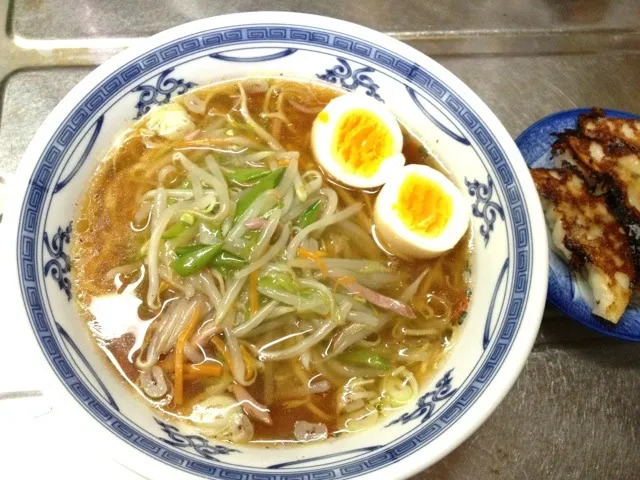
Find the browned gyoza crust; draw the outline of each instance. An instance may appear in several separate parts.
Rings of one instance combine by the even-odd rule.
[[[640,167],[640,157],[626,146],[617,142],[599,142],[583,135],[566,135],[565,140],[571,149],[576,159],[584,166],[580,171],[583,176],[587,177],[590,185],[598,185],[609,194],[610,203],[616,210],[619,220],[626,224],[636,223],[640,222],[640,190],[636,191],[639,178],[635,178],[635,174],[629,166],[637,163]]]
[[[605,113],[600,109],[594,109],[588,114],[579,116],[579,127],[581,132],[588,137],[602,141],[609,142],[615,139],[623,142],[635,149],[640,149],[640,121],[631,119],[626,119],[610,117],[606,117]]]
[[[574,170],[581,175],[586,182],[589,188],[592,189],[596,186],[598,179],[589,168],[579,159],[577,154],[572,148],[569,142],[570,138],[579,134],[577,131],[570,130],[558,135],[557,139],[552,146],[552,153],[556,161],[556,167],[568,168]]]
[[[582,131],[569,131],[561,135],[557,143],[568,149],[576,164],[582,164],[578,170],[586,180],[591,190],[606,195],[606,199],[613,212],[626,229],[634,260],[636,275],[640,275],[640,154],[634,145],[626,143],[613,133],[613,126],[625,125],[625,120],[612,118],[603,120],[602,111],[595,109],[591,114],[580,116],[579,123]]]
[[[567,259],[572,270],[584,274],[594,297],[593,313],[617,324],[628,305],[635,277],[635,272],[631,252],[626,234],[622,226],[610,210],[604,197],[592,195],[581,176],[574,169],[560,168],[558,169],[533,169],[531,173],[541,198],[547,222],[551,232],[552,245]]]
[[[572,253],[570,261],[571,267],[575,269],[582,268],[587,262],[599,267],[611,278],[618,272],[626,273],[633,284],[635,277],[632,255],[624,230],[609,208],[604,199],[590,194],[582,178],[570,169],[532,169],[531,173],[540,196],[553,203],[561,218],[566,234],[564,242],[565,247]],[[602,231],[602,235],[596,236],[598,229]]]
[[[580,132],[576,135],[568,136],[567,141],[575,153],[576,157],[604,181],[609,184],[610,190],[609,199],[620,221],[626,225],[640,224],[640,155],[637,148],[640,144],[640,126],[640,122],[624,119],[604,117],[604,113],[599,109],[593,109],[591,113],[579,117]],[[627,126],[635,133],[629,138],[623,138],[623,134],[618,135],[623,125]],[[599,155],[594,155],[595,150]]]

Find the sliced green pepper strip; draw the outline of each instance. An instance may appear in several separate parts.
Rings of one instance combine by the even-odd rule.
[[[181,257],[185,255],[201,249],[208,246],[209,245],[199,244],[195,244],[197,245],[192,245],[180,247],[175,248],[174,251],[178,257]]]
[[[199,271],[208,265],[212,260],[222,249],[223,245],[221,243],[216,245],[208,245],[188,253],[186,253],[171,262],[170,266],[177,273],[182,276],[187,276]]]
[[[195,222],[195,218],[192,214],[186,213],[181,216],[180,220],[162,234],[161,239],[172,239],[177,237],[183,233],[188,227],[192,226]]]
[[[300,228],[304,228],[313,223],[317,221],[321,212],[322,208],[322,204],[321,200],[315,200],[298,218],[296,223]]]
[[[179,221],[172,226],[163,233],[161,237],[163,239],[171,239],[175,238],[184,232],[189,225],[183,222]]]
[[[259,179],[264,177],[270,173],[270,170],[263,168],[237,168],[237,169],[226,172],[224,174],[228,179],[237,183],[245,184]]]
[[[217,269],[217,270],[222,276],[225,280],[232,278],[233,275],[235,275],[236,269],[231,268],[223,266],[219,266],[215,268]]]
[[[383,370],[388,370],[390,367],[388,360],[379,354],[370,351],[359,349],[346,352],[340,357],[348,362],[363,366],[367,366]]]
[[[245,267],[248,263],[246,261],[237,256],[225,251],[219,253],[212,259],[211,264],[217,267],[223,267],[236,269]]]
[[[285,168],[280,168],[270,172],[262,178],[243,195],[237,202],[235,216],[236,219],[241,216],[254,201],[263,193],[268,190],[271,190],[277,187],[284,173]]]

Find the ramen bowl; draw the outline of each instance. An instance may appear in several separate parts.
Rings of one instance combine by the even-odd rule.
[[[532,233],[545,231],[540,203],[522,157],[508,133],[484,103],[456,77],[428,57],[387,36],[348,22],[302,14],[261,12],[223,16],[197,21],[162,32],[100,66],[75,87],[48,117],[30,145],[21,164],[13,204],[8,215],[9,232],[15,240],[16,262],[10,265],[33,332],[51,372],[51,392],[70,410],[67,419],[71,431],[81,422],[91,429],[96,446],[137,472],[149,478],[188,477],[263,479],[307,478],[406,477],[430,466],[466,439],[498,405],[520,373],[538,331],[546,295],[548,256],[546,236]],[[138,399],[116,373],[90,335],[74,306],[70,267],[69,243],[78,201],[96,167],[120,132],[151,109],[197,86],[255,76],[282,77],[328,85],[346,91],[358,91],[386,104],[407,128],[419,136],[442,163],[467,200],[472,212],[471,302],[449,352],[415,402],[366,431],[304,446],[276,447],[222,443],[197,435],[180,423],[170,421]]]

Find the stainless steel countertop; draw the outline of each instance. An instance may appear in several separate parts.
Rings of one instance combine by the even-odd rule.
[[[59,100],[95,66],[137,40],[171,26],[211,15],[254,10],[287,10],[330,15],[385,31],[436,58],[475,90],[494,111],[514,137],[533,122],[550,113],[575,106],[595,105],[640,112],[640,1],[578,0],[453,0],[434,2],[419,0],[343,2],[339,0],[312,2],[301,0],[213,0],[143,0],[138,2],[86,0],[14,0],[0,12],[0,22],[7,26],[0,40],[0,175],[10,180],[26,147],[42,121]],[[520,378],[497,410],[483,426],[456,451],[414,479],[504,479],[519,478],[631,479],[640,477],[640,346],[604,338],[574,323],[553,309],[548,307],[535,347]]]

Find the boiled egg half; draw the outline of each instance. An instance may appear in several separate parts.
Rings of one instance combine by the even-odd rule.
[[[374,214],[376,233],[390,251],[398,256],[406,258],[431,258],[442,254],[453,248],[460,240],[468,228],[470,217],[470,207],[457,187],[444,175],[438,171],[425,165],[411,164],[402,168],[391,177],[380,191],[375,203]]]
[[[405,165],[405,159],[402,153],[403,137],[399,124],[395,117],[383,103],[360,93],[350,93],[333,99],[317,116],[313,124],[311,135],[311,144],[313,153],[317,162],[325,172],[343,184],[359,188],[371,188],[385,184],[391,173]]]

